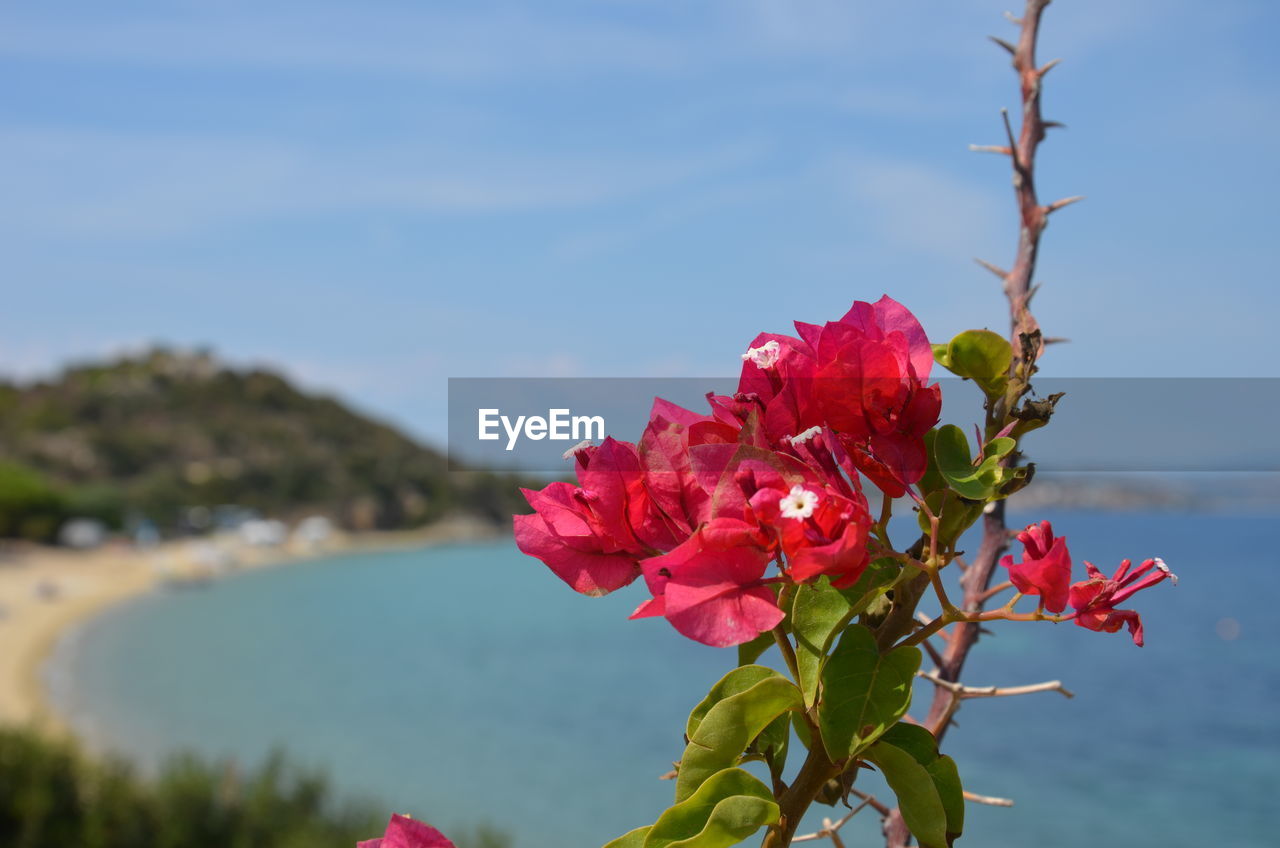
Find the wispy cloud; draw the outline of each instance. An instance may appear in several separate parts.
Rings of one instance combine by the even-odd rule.
[[[11,170],[6,209],[0,219],[17,231],[104,237],[160,236],[284,215],[379,209],[464,214],[539,211],[590,207],[658,191],[744,166],[760,156],[764,148],[753,142],[670,153],[604,152],[586,156],[550,153],[538,155],[517,151],[470,151],[456,147],[431,150],[404,144],[393,146],[372,144],[334,149],[255,139],[167,136],[139,134],[12,129],[0,132],[0,151]]]

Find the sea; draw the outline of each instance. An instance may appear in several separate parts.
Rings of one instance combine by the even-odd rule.
[[[182,750],[252,765],[278,749],[302,765],[325,769],[340,796],[365,799],[460,832],[485,822],[508,833],[514,848],[594,848],[632,828],[650,823],[671,801],[673,783],[659,779],[680,755],[685,717],[712,684],[735,665],[735,652],[692,644],[659,619],[626,619],[645,592],[638,584],[601,599],[579,596],[509,542],[344,555],[234,576],[198,589],[159,591],[111,609],[66,638],[46,669],[53,697],[75,730],[94,748],[124,755],[148,771]],[[1071,624],[995,623],[971,655],[965,683],[1008,686],[1057,679],[1076,694],[1071,700],[1053,692],[966,702],[945,742],[969,791],[1013,799],[1011,808],[968,804],[963,846],[1274,846],[1280,784],[1280,654],[1275,639],[1280,590],[1276,516],[1063,512],[1049,515],[1078,562],[1087,558],[1109,572],[1124,557],[1162,556],[1180,577],[1135,597],[1146,626],[1146,646],[1138,649],[1125,634],[1097,634]],[[881,845],[876,815],[864,810],[842,830],[847,845]],[[812,829],[841,810],[818,806],[804,825]],[[870,774],[858,784],[882,797],[887,790]],[[931,692],[923,681],[917,690],[920,714]]]

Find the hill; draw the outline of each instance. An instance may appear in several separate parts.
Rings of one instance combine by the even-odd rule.
[[[525,508],[512,478],[480,472],[449,472],[446,457],[393,428],[356,412],[335,398],[304,392],[277,373],[261,369],[234,369],[206,354],[156,349],[138,356],[69,367],[54,379],[25,384],[0,381],[0,536],[50,540],[65,517],[97,517],[114,527],[145,518],[165,530],[177,530],[213,515],[216,508],[232,505],[285,519],[320,513],[351,529],[388,529],[420,526],[457,510],[505,523],[512,512]]]

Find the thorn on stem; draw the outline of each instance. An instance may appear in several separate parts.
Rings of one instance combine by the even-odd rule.
[[[1085,199],[1085,196],[1082,195],[1078,196],[1072,196],[1055,201],[1044,207],[1044,211],[1046,215],[1051,214],[1065,207]]]
[[[1022,168],[1017,151],[1017,145],[1007,109],[1001,108],[1001,114],[1011,155],[1015,169],[1020,172]]]
[[[1008,51],[1012,55],[1016,55],[1016,47],[1009,42],[995,36],[987,36],[991,41]]]
[[[968,149],[972,152],[991,153],[1007,155],[1011,155],[1011,150],[1007,146],[993,145],[980,145],[970,144]]]
[[[1046,129],[1057,128],[1067,128],[1066,123],[1050,120],[1042,122],[1042,127]]]
[[[1047,337],[1042,340],[1043,345],[1066,343],[1070,342],[1070,339],[1065,337]]]
[[[1062,60],[1061,58],[1056,58],[1048,62],[1037,71],[1037,74],[1042,77],[1046,74],[1053,68],[1060,64]]]
[[[1011,23],[1015,26],[1021,27],[1023,22],[1020,18],[1016,17],[1011,11],[1004,11],[1003,16]]]
[[[979,258],[975,258],[974,261],[982,267],[986,269],[998,277],[1003,280],[1007,279],[1008,273],[994,264]]]

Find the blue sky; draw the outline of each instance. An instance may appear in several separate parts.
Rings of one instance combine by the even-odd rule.
[[[446,378],[485,376],[663,376],[734,373],[738,354],[758,331],[839,317],[852,301],[889,293],[915,310],[937,339],[972,326],[1005,326],[998,281],[972,264],[971,256],[1008,264],[1016,230],[1006,160],[965,149],[1002,140],[999,107],[1015,105],[1015,77],[986,34],[1010,35],[1001,0],[737,0],[674,2],[164,2],[12,2],[0,10],[0,256],[4,264],[0,371],[24,375],[154,342],[209,346],[235,362],[265,362],[438,441],[443,437]],[[1085,193],[1087,202],[1057,215],[1045,238],[1036,308],[1046,332],[1074,340],[1052,349],[1045,370],[1058,376],[1275,376],[1277,146],[1280,8],[1267,2],[1057,0],[1046,13],[1042,58],[1065,58],[1047,80],[1046,115],[1068,124],[1041,148],[1042,198]]]

